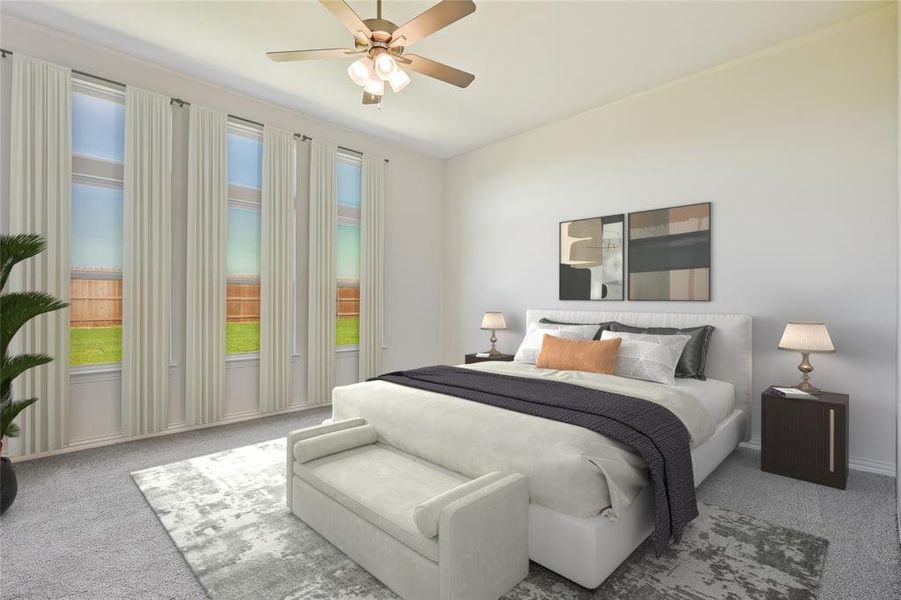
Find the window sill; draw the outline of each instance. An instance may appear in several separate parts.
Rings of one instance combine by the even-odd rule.
[[[260,357],[259,353],[244,353],[240,354],[234,354],[226,355],[226,365],[251,364],[259,363]]]
[[[107,364],[90,365],[70,367],[70,380],[78,382],[99,381],[121,378],[122,368],[121,363],[109,363]],[[260,358],[259,353],[246,353],[244,354],[234,354],[226,356],[226,367],[232,366],[236,367],[258,365]],[[336,348],[336,356],[351,356],[359,354],[359,346],[344,346]],[[298,353],[291,356],[291,362],[296,364],[302,361],[303,355]],[[170,376],[180,366],[176,363],[168,364]],[[388,346],[382,346],[383,351]]]
[[[360,348],[358,344],[353,346],[340,346],[336,347],[336,354],[348,354],[359,353]],[[388,348],[386,345],[382,345],[380,349],[385,350]]]
[[[121,363],[106,363],[108,364],[87,365],[70,367],[70,377],[76,377],[96,375],[116,373],[121,373],[122,369]]]
[[[94,365],[70,367],[70,384],[81,384],[96,383],[110,381],[121,381],[122,375],[122,370],[121,363],[109,363],[111,364]]]
[[[121,379],[122,373],[122,367],[121,363],[104,364],[70,367],[70,381],[80,383]],[[168,367],[170,377],[174,374],[177,364],[169,364]]]

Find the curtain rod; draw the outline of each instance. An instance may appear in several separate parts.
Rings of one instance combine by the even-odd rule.
[[[72,69],[73,73],[102,81],[114,85],[122,87],[127,87],[125,83],[120,82],[96,75],[78,70]],[[228,117],[237,120],[261,127],[265,125],[259,122],[234,115],[228,113]],[[170,104],[177,104],[181,107],[192,104],[180,98],[171,97]],[[294,132],[294,137],[303,141],[308,141],[314,139],[307,135]],[[5,58],[9,55],[14,55],[13,51],[0,48],[0,58]],[[341,149],[363,155],[363,153],[357,150],[339,146],[340,150]],[[390,163],[389,159],[385,158],[383,162]]]
[[[249,119],[230,114],[226,115],[232,119],[238,120],[243,122],[261,127],[265,127],[263,123]],[[191,102],[175,97],[171,97],[170,104],[178,104],[179,107],[190,106]],[[298,133],[294,133],[294,138],[306,138],[308,137]]]
[[[122,87],[126,87],[126,84],[120,82],[96,75],[88,73],[75,69],[71,69],[72,73],[88,77],[95,79],[114,85]],[[0,48],[0,57],[5,58],[9,55],[14,55],[13,51],[8,50],[6,49]]]
[[[264,124],[259,122],[234,115],[228,113],[228,117],[237,120],[261,127],[264,127]],[[169,104],[177,104],[181,107],[186,106],[191,106],[190,102],[180,98],[172,97]],[[314,139],[306,134],[294,133],[294,137],[303,141],[308,141]],[[350,148],[342,146],[338,146],[339,149],[358,154],[363,155],[363,152]],[[385,158],[383,162],[390,163],[389,159]]]

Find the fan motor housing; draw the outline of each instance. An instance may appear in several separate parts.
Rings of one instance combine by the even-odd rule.
[[[401,56],[404,50],[403,46],[396,46],[389,49],[388,44],[391,40],[393,32],[398,29],[397,25],[390,21],[378,18],[374,18],[363,21],[372,33],[372,37],[368,42],[360,37],[355,37],[355,46],[358,51],[364,50],[371,47],[382,48],[389,53],[395,56]]]

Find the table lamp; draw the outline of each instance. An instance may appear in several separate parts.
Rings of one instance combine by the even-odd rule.
[[[788,322],[778,346],[779,349],[800,352],[803,358],[798,368],[802,374],[801,382],[794,387],[810,394],[818,395],[822,391],[811,384],[809,378],[813,368],[809,360],[809,353],[826,353],[835,352],[835,348],[824,323],[820,322]]]
[[[496,330],[504,330],[507,328],[502,312],[491,311],[486,313],[485,311],[481,325],[481,330],[491,330],[492,334],[490,339],[491,343],[491,347],[487,354],[490,356],[498,356],[502,354],[496,348],[496,343],[497,339],[496,334]]]

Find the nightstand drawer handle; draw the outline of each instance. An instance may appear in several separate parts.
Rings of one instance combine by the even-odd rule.
[[[829,472],[835,472],[835,413],[834,409],[829,409],[829,434],[830,438],[829,443],[829,450],[830,454],[829,459]]]

